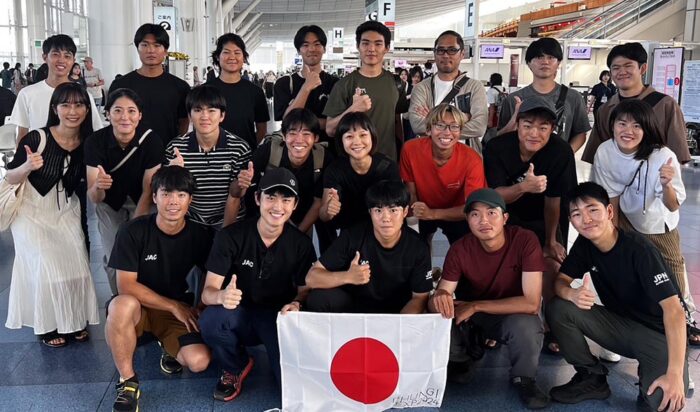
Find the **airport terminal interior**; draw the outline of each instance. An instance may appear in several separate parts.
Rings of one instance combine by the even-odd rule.
[[[27,65],[37,68],[43,63],[42,41],[50,36],[67,33],[76,45],[75,61],[83,67],[88,56],[104,77],[103,91],[106,95],[112,81],[142,65],[133,42],[134,33],[143,23],[154,23],[165,28],[170,40],[165,69],[194,87],[207,81],[216,38],[225,33],[237,33],[245,42],[249,55],[243,76],[264,90],[270,118],[267,133],[280,129],[282,122],[274,120],[272,84],[280,77],[302,70],[302,60],[292,41],[297,30],[304,25],[319,25],[328,38],[321,66],[328,73],[341,79],[360,66],[354,28],[371,19],[391,28],[392,46],[384,58],[383,67],[395,74],[416,68],[424,76],[436,75],[434,41],[445,30],[453,30],[465,38],[464,58],[458,67],[489,90],[491,74],[500,73],[507,94],[533,83],[533,75],[525,61],[526,48],[540,37],[556,38],[564,51],[555,81],[581,93],[590,125],[595,124],[593,87],[600,83],[599,74],[608,68],[606,58],[613,46],[638,41],[650,56],[643,82],[674,98],[683,111],[690,159],[680,169],[687,197],[681,207],[678,227],[690,292],[695,302],[700,303],[700,37],[700,11],[693,0],[237,0],[0,0],[0,61],[20,66],[7,88],[16,94],[29,83]],[[88,209],[91,272],[99,307],[100,323],[88,326],[89,341],[55,349],[42,344],[30,327],[6,329],[15,247],[10,229],[0,233],[0,371],[0,411],[111,411],[120,377],[105,339],[105,305],[113,295],[102,262],[102,246],[93,207]],[[281,394],[262,345],[248,349],[257,362],[238,398],[225,403],[211,397],[221,373],[215,361],[204,372],[167,375],[160,368],[161,349],[154,339],[141,340],[134,355],[134,368],[139,375],[141,393],[139,411],[257,411],[282,410]],[[466,411],[508,411],[525,410],[510,384],[508,348],[503,345],[486,353],[468,384],[447,382],[440,408],[423,407],[419,410]],[[548,411],[633,411],[637,407],[638,361],[623,357],[618,363],[606,363],[612,396],[604,400],[593,400],[573,405],[551,402]],[[567,382],[576,372],[561,356],[542,351],[537,372],[537,384],[546,389]],[[442,267],[450,245],[446,237],[438,230],[431,243],[432,267]],[[0,175],[4,175],[16,148],[14,137],[0,141]],[[690,380],[700,385],[700,347],[689,346],[688,359]],[[575,153],[577,181],[589,181],[592,165],[581,160],[584,146]],[[685,411],[700,411],[700,397],[692,389],[687,392]],[[0,134],[16,136],[15,126],[5,125]],[[570,227],[568,247],[572,245],[578,233]],[[671,64],[665,61],[665,50],[674,55]],[[593,353],[600,349],[592,342]]]

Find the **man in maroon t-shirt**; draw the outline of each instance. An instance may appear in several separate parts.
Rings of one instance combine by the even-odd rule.
[[[537,236],[531,231],[515,226],[505,226],[508,216],[503,198],[493,189],[483,189],[472,192],[466,201],[465,212],[470,232],[450,247],[445,260],[442,277],[435,293],[429,302],[429,311],[442,313],[443,317],[455,319],[447,374],[455,381],[465,381],[475,360],[471,346],[483,343],[472,338],[466,339],[466,330],[473,335],[479,329],[483,334],[483,338],[492,339],[508,346],[511,365],[510,377],[525,406],[530,409],[544,408],[549,402],[549,398],[535,383],[536,370],[543,341],[543,325],[538,315],[541,301],[542,273],[544,266],[543,257]]]

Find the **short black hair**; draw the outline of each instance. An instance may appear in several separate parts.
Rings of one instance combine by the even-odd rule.
[[[422,69],[418,66],[413,66],[409,71],[409,79],[412,79],[415,75],[419,75],[422,82],[424,75]]]
[[[526,63],[530,63],[532,59],[546,55],[554,56],[560,62],[563,58],[563,51],[559,42],[553,38],[540,38],[529,45],[526,51],[526,58],[525,56]]]
[[[134,36],[133,42],[137,49],[139,45],[143,40],[149,34],[153,35],[157,44],[161,44],[166,50],[169,49],[170,42],[169,41],[169,35],[163,27],[159,25],[150,23],[147,23],[140,26],[137,30]]]
[[[336,132],[337,153],[347,156],[348,155],[345,151],[343,146],[342,139],[344,134],[355,129],[363,129],[368,131],[371,136],[372,147],[370,153],[376,153],[378,138],[376,129],[367,114],[363,112],[351,112],[344,115],[339,122]]]
[[[293,41],[295,47],[298,52],[303,44],[307,34],[312,33],[316,36],[321,44],[325,48],[327,44],[327,38],[325,33],[323,29],[316,25],[305,25],[300,28],[296,33]]]
[[[87,108],[86,116],[80,126],[79,133],[79,137],[81,141],[93,133],[92,122],[92,110],[89,96],[85,87],[78,83],[72,82],[67,82],[59,85],[55,88],[51,96],[48,117],[46,127],[56,126],[61,122],[56,112],[58,105],[65,103],[82,103]]]
[[[451,30],[448,30],[443,32],[435,39],[434,44],[434,48],[436,48],[440,39],[441,38],[445,36],[452,36],[456,37],[456,38],[461,50],[464,50],[465,46],[463,38],[460,34],[455,31]]]
[[[366,21],[359,25],[356,29],[356,44],[358,48],[361,40],[362,34],[368,31],[373,31],[381,34],[384,38],[385,47],[389,49],[391,42],[391,33],[389,29],[383,24],[379,22],[375,21]]]
[[[614,46],[609,53],[606,61],[609,68],[612,66],[612,61],[617,57],[623,57],[637,62],[640,67],[648,61],[648,54],[640,42],[631,42]]]
[[[537,120],[551,124],[553,127],[556,125],[557,121],[556,117],[553,117],[551,113],[547,110],[543,108],[538,108],[522,113],[518,113],[516,117],[516,123],[522,120],[526,120],[530,121]]]
[[[499,73],[493,73],[490,75],[489,82],[491,86],[493,86],[502,85],[503,81],[503,76]]]
[[[654,150],[663,147],[663,142],[661,129],[658,124],[653,108],[646,102],[640,99],[625,99],[615,106],[610,116],[609,123],[609,131],[611,136],[614,135],[614,123],[619,119],[632,119],[640,125],[643,132],[643,136],[636,152],[634,158],[638,160],[646,160]]]
[[[308,128],[315,136],[319,136],[321,130],[319,121],[315,114],[306,108],[297,108],[290,111],[283,119],[281,127],[283,135],[286,135],[288,131],[300,129],[304,127]]]
[[[396,206],[404,208],[408,206],[410,201],[410,195],[404,183],[400,181],[381,180],[368,188],[365,194],[365,203],[368,209],[379,207],[396,207]]]
[[[219,109],[223,112],[226,112],[226,100],[221,91],[210,85],[205,84],[192,88],[187,95],[185,103],[187,112],[190,113],[192,109],[206,107]]]
[[[139,112],[143,112],[143,103],[141,99],[136,92],[131,89],[125,88],[118,88],[111,92],[107,97],[105,105],[104,110],[108,112],[116,101],[117,100],[122,97],[125,97],[133,101],[137,108]]]
[[[159,168],[153,176],[151,182],[151,189],[153,194],[156,195],[159,188],[167,192],[175,192],[173,191],[185,192],[192,195],[196,188],[196,181],[194,175],[187,169],[180,166],[175,165],[171,166],[166,166]]]
[[[53,50],[68,51],[75,56],[77,49],[75,44],[73,40],[70,36],[63,34],[59,34],[48,37],[42,44],[42,54],[47,55]]]
[[[428,70],[432,69],[432,62],[428,61],[425,64],[425,69]]]
[[[602,81],[603,77],[603,76],[608,75],[606,76],[611,77],[611,74],[609,70],[602,70],[599,76],[599,80]]]
[[[220,62],[219,57],[225,45],[229,43],[232,43],[241,49],[244,58],[244,62],[248,63],[249,54],[246,49],[245,43],[241,36],[233,33],[225,33],[218,38],[216,42],[216,46],[215,50],[211,53],[212,62],[214,66],[220,67]]]
[[[572,189],[565,195],[567,214],[569,214],[571,209],[571,205],[579,200],[593,199],[600,202],[606,207],[610,204],[609,196],[605,188],[594,182],[582,182]]]
[[[10,67],[10,63],[8,62],[4,62],[3,65],[4,68],[7,69]]]

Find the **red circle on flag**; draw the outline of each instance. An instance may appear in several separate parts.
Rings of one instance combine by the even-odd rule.
[[[330,369],[331,379],[338,390],[350,399],[366,404],[372,404],[380,402],[388,398],[393,393],[397,386],[399,377],[399,364],[392,350],[385,344],[375,339],[369,338],[356,338],[347,342],[338,349],[333,358]]]

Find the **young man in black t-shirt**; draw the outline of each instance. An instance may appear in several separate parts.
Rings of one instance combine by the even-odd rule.
[[[138,337],[148,331],[158,339],[164,351],[161,357],[161,369],[168,374],[179,373],[184,366],[194,373],[207,369],[210,359],[210,352],[201,339],[197,322],[198,312],[192,305],[193,296],[187,294],[186,276],[194,266],[202,266],[210,249],[212,238],[211,232],[205,227],[185,218],[195,184],[193,175],[184,168],[172,166],[159,169],[153,176],[151,186],[158,213],[135,219],[125,224],[119,231],[110,259],[109,265],[117,270],[117,282],[119,294],[109,302],[105,331],[106,339],[120,376],[113,410],[122,411],[137,411],[140,392],[138,378],[133,367],[133,357]]]
[[[429,293],[432,288],[432,275],[429,245],[423,241],[416,232],[404,225],[404,220],[407,214],[410,195],[402,182],[382,181],[370,187],[365,196],[372,222],[361,223],[342,231],[340,236],[320,258],[307,274],[306,283],[312,289],[306,301],[309,311],[326,312],[375,313],[421,313],[425,311]]]
[[[253,360],[244,347],[260,344],[265,345],[270,364],[279,384],[280,377],[279,349],[276,322],[278,312],[299,311],[306,295],[305,274],[317,258],[310,238],[288,223],[298,202],[298,186],[295,176],[287,169],[277,168],[267,172],[261,179],[256,197],[260,214],[259,219],[247,219],[222,229],[217,235],[207,263],[208,272],[201,301],[210,306],[201,314],[200,323],[203,337],[223,371],[214,393],[215,400],[230,401],[240,394],[243,382],[253,367]]]
[[[169,45],[169,37],[167,33],[160,25],[147,23],[138,28],[134,37],[134,41],[141,63],[141,67],[113,81],[110,86],[109,93],[120,88],[127,88],[136,92],[143,102],[143,123],[153,129],[165,144],[178,135],[186,133],[189,123],[185,106],[185,100],[190,88],[185,81],[169,73],[165,72],[162,63],[167,57]]]
[[[302,59],[303,65],[300,72],[280,77],[274,84],[274,117],[276,121],[281,121],[288,113],[297,108],[308,108],[319,120],[321,132],[320,141],[328,141],[328,137],[325,131],[326,117],[323,113],[326,103],[333,87],[338,79],[323,71],[321,61],[326,50],[327,39],[323,29],[316,25],[302,26],[297,32],[294,38],[294,45]]]
[[[560,344],[561,351],[567,361],[575,367],[576,373],[569,383],[551,389],[550,395],[553,400],[564,403],[576,403],[589,399],[605,399],[611,394],[606,380],[607,370],[591,353],[584,337],[588,337],[604,348],[639,361],[639,386],[638,405],[647,410],[679,411],[683,408],[688,387],[687,342],[684,310],[677,285],[659,251],[641,235],[616,229],[613,223],[613,209],[605,189],[592,181],[578,185],[569,195],[569,218],[579,235],[561,269],[555,284],[556,296],[546,308],[547,321]],[[583,285],[575,289],[570,286],[574,278],[583,280]],[[591,280],[603,306],[595,304],[596,294],[589,287]]]
[[[291,221],[300,231],[312,235],[312,225],[316,227],[320,250],[324,252],[335,237],[335,231],[329,228],[318,219],[323,189],[323,172],[333,158],[325,146],[318,144],[320,129],[319,120],[310,110],[301,108],[291,110],[282,122],[283,141],[276,136],[259,146],[255,151],[252,162],[248,164],[248,168],[241,170],[231,186],[230,196],[245,198],[246,211],[251,216],[258,216],[258,211],[255,202],[255,193],[260,179],[268,170],[279,167],[287,168],[295,175],[299,189],[299,202],[291,217]]]
[[[568,144],[561,139],[551,138],[556,119],[556,112],[552,103],[542,97],[533,97],[524,101],[520,107],[517,119],[517,131],[498,137],[489,142],[484,151],[484,160],[487,183],[499,193],[507,203],[510,217],[509,222],[531,230],[537,235],[542,246],[546,265],[543,283],[543,297],[546,303],[553,295],[552,284],[559,265],[565,257],[568,222],[561,212],[561,197],[576,185],[576,172],[573,152]]]

